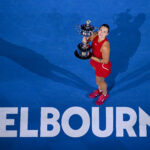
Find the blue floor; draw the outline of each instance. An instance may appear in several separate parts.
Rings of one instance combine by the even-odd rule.
[[[96,88],[95,79],[95,75],[89,63],[90,60],[80,60],[74,56],[74,51],[82,38],[77,32],[75,26],[85,23],[87,19],[90,19],[95,27],[99,27],[101,24],[106,23],[110,25],[110,33],[108,37],[110,42],[111,50],[112,73],[106,80],[108,84],[110,97],[101,107],[103,111],[107,107],[122,107],[129,107],[134,109],[138,115],[138,107],[141,107],[146,113],[150,114],[150,45],[150,0],[125,0],[123,1],[113,0],[45,0],[1,0],[0,3],[0,90],[0,107],[29,107],[30,122],[31,129],[40,129],[40,107],[54,107],[58,109],[61,115],[68,107],[78,106],[84,108],[91,114],[91,108],[96,107],[95,103],[96,99],[90,100],[87,95]],[[146,138],[136,137],[129,137],[127,133],[123,138],[116,137],[115,128],[112,135],[106,138],[98,138],[92,134],[91,126],[87,134],[80,138],[71,138],[64,134],[62,130],[59,135],[53,138],[0,138],[0,150],[32,149],[41,150],[57,150],[61,149],[104,150],[112,149],[119,150],[129,150],[134,149],[139,150],[143,149],[150,150],[150,127],[147,128],[148,134]],[[12,129],[19,130],[19,117],[17,114],[16,119],[16,124]],[[139,132],[137,124],[135,130],[138,136]],[[74,118],[74,122],[78,121],[80,122],[79,118]],[[81,124],[75,123],[78,127]]]

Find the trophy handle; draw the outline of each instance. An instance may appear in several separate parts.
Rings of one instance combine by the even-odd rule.
[[[90,31],[90,32],[92,36],[94,32],[92,31]]]
[[[100,29],[99,28],[99,27],[95,27],[95,31]]]
[[[75,28],[75,30],[79,33],[81,33],[80,29],[80,25],[76,25]]]

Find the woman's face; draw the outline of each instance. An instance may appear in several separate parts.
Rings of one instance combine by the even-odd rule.
[[[100,29],[98,30],[98,34],[99,38],[104,39],[108,34],[108,28],[104,26],[100,27]]]

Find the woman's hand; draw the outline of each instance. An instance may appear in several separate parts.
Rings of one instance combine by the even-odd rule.
[[[82,43],[87,43],[87,39],[88,38],[84,37],[83,36]]]

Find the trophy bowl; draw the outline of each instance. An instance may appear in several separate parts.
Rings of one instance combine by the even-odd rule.
[[[76,57],[80,58],[81,59],[89,59],[92,55],[91,51],[90,53],[91,46],[89,44],[85,46],[87,47],[85,47],[83,43],[79,43],[77,47],[78,47],[77,51],[76,49],[74,53]]]
[[[84,42],[80,43],[77,45],[77,48],[74,53],[77,58],[84,59],[88,59],[92,56],[92,52],[90,51],[91,47],[88,43],[82,43]],[[79,33],[84,37],[87,39],[89,37],[93,34],[93,30],[96,29],[90,24],[91,22],[92,21],[88,20],[87,19],[86,24],[81,24],[83,25],[79,26]]]

